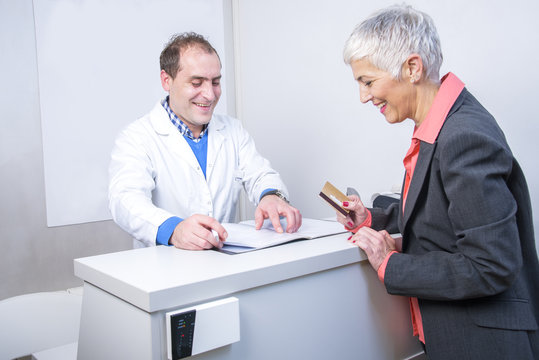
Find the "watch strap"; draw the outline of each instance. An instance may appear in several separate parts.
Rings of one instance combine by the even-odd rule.
[[[271,195],[275,195],[277,196],[286,202],[289,203],[289,201],[283,193],[279,190],[270,190],[263,194],[260,200],[266,196]]]

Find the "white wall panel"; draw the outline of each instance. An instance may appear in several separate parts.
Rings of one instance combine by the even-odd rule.
[[[94,1],[34,0],[34,5],[45,174],[47,221],[49,226],[54,226],[110,219],[107,198],[108,176],[107,171],[112,145],[117,134],[124,126],[147,113],[165,94],[160,85],[159,54],[172,34],[187,31],[195,31],[205,35],[220,54],[226,69],[223,9],[223,0]],[[227,113],[225,91],[216,111]]]

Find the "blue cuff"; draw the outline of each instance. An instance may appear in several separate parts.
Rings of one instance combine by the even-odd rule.
[[[274,191],[278,189],[269,188],[269,189],[264,190],[261,194],[259,198],[259,202],[265,194],[270,191]]]
[[[173,216],[164,221],[159,227],[156,238],[156,245],[165,245],[169,246],[169,240],[172,235],[175,228],[183,219]]]

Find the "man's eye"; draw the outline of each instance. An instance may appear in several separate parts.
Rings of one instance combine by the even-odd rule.
[[[219,86],[220,85],[220,81],[213,81],[213,86]]]
[[[366,81],[365,84],[365,86],[370,87],[372,85],[373,81]]]
[[[192,82],[192,84],[194,87],[198,87],[202,85],[202,83],[200,82]]]

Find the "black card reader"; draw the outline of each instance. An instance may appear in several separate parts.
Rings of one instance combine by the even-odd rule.
[[[192,355],[193,342],[195,325],[196,310],[192,310],[172,315],[170,318],[172,354],[172,360],[181,359]]]

